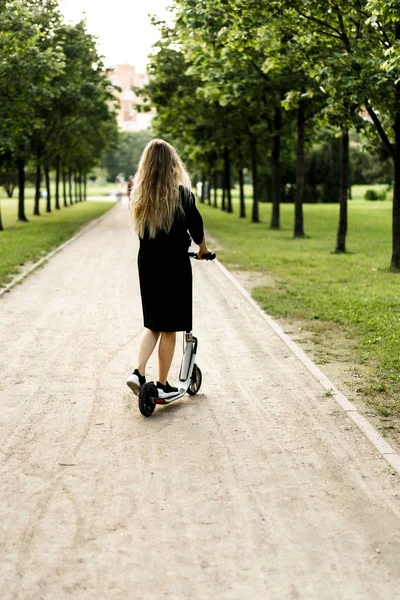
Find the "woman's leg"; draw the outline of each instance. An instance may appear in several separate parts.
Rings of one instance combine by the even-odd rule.
[[[156,345],[160,335],[160,332],[156,332],[146,328],[141,339],[139,347],[137,364],[137,368],[141,375],[145,376],[145,371],[147,363]]]
[[[162,332],[159,347],[158,353],[159,363],[159,374],[158,381],[164,385],[166,384],[169,371],[172,361],[174,354],[176,339],[176,332]]]

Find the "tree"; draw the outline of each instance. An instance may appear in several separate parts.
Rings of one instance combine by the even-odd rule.
[[[378,133],[394,163],[394,182],[392,224],[392,247],[391,268],[400,272],[400,4],[399,0],[370,0],[365,3],[369,16],[368,22],[369,28],[365,46],[365,56],[367,63],[364,67],[365,104]]]
[[[10,156],[15,162],[18,173],[19,188],[18,219],[27,222],[24,203],[25,173],[25,165],[30,156],[32,138],[32,134],[40,122],[39,112],[53,92],[51,85],[51,78],[62,69],[62,55],[58,48],[49,47],[43,50],[42,41],[45,35],[44,19],[43,15],[49,14],[48,24],[57,16],[56,3],[49,0],[42,2],[22,2],[18,0],[2,1],[0,8],[0,26],[2,45],[2,51],[0,57],[0,95],[2,99],[0,106],[0,154]]]
[[[222,209],[229,205],[229,190],[226,186],[231,162],[238,175],[243,165],[243,141],[246,137],[250,143],[244,159],[252,169],[253,191],[253,221],[258,221],[258,197],[264,193],[266,179],[270,179],[272,207],[271,228],[278,228],[280,197],[285,197],[283,181],[291,178],[290,169],[283,169],[282,156],[291,157],[293,153],[293,137],[296,130],[296,172],[294,237],[304,237],[303,200],[311,185],[306,179],[306,142],[317,138],[313,130],[327,127],[340,139],[340,176],[336,188],[340,207],[336,246],[336,252],[346,252],[348,191],[350,179],[350,132],[365,123],[359,116],[365,107],[394,164],[395,180],[393,211],[393,239],[392,268],[400,268],[400,0],[208,0],[174,0],[174,27],[161,26],[162,36],[152,63],[154,67],[150,95],[158,110],[157,124],[182,150],[202,176],[206,156],[218,157],[219,175],[224,164]],[[264,157],[269,154],[269,173],[265,173]]]
[[[39,214],[41,175],[45,173],[47,193],[47,211],[51,211],[50,184],[50,170],[54,169],[56,173],[56,208],[60,209],[59,185],[62,176],[63,181],[64,205],[68,205],[66,185],[68,174],[76,173],[76,190],[79,186],[81,198],[85,195],[87,174],[102,157],[109,145],[116,139],[117,129],[114,108],[115,101],[112,86],[108,78],[96,45],[96,38],[88,33],[84,21],[74,25],[67,25],[62,22],[57,0],[0,0],[0,97],[0,167],[10,173],[17,172],[19,189],[18,220],[26,221],[24,201],[25,167],[28,162],[34,162],[36,167],[36,185],[34,214]]]
[[[391,267],[395,270],[400,270],[400,48],[400,0],[360,0],[356,2],[311,0],[311,2],[292,0],[283,7],[286,17],[295,14],[302,28],[309,32],[304,41],[322,44],[324,48],[319,66],[315,70],[315,75],[321,85],[327,84],[331,105],[340,98],[340,111],[342,115],[342,167],[348,170],[348,130],[355,113],[366,107],[377,132],[394,162],[395,183],[393,204],[392,249]],[[341,214],[338,231],[337,250],[342,251],[344,246],[347,199],[345,188],[348,178],[348,172],[341,175]]]
[[[121,133],[115,147],[110,150],[103,160],[102,166],[106,168],[108,173],[108,180],[113,182],[119,174],[123,173],[126,179],[131,175],[134,175],[142,153],[145,147],[151,140],[153,136],[151,131],[145,129],[144,131],[126,132]]]
[[[225,128],[225,145],[228,140],[232,146],[235,163],[240,159],[242,169],[244,160],[242,138],[248,138],[250,151],[249,164],[252,172],[253,196],[252,221],[259,222],[258,205],[259,198],[258,183],[259,140],[267,128],[271,105],[269,81],[268,77],[264,77],[258,65],[243,52],[243,45],[238,38],[234,36],[238,14],[232,7],[232,3],[220,2],[211,3],[207,0],[200,2],[178,2],[180,9],[177,16],[178,32],[185,55],[191,63],[188,71],[197,77],[200,82],[198,89],[199,96],[205,101],[219,105],[227,117],[222,121],[230,126]],[[275,158],[279,160],[279,154]],[[269,125],[271,129],[271,119]]]
[[[157,115],[153,122],[154,132],[172,142],[184,156],[195,178],[205,180],[207,172],[207,181],[214,181],[224,165],[223,189],[229,194],[230,179],[229,175],[232,143],[229,133],[227,112],[215,101],[200,96],[200,81],[195,73],[191,72],[192,62],[181,50],[177,28],[171,29],[162,23],[158,23],[162,33],[161,38],[156,45],[156,52],[151,56],[149,65],[150,83],[142,92],[150,98],[157,111]]]

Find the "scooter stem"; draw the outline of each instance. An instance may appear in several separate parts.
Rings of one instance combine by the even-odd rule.
[[[191,332],[185,334],[185,338],[186,344],[185,351],[182,360],[180,372],[179,379],[182,383],[188,379],[194,350],[194,341],[193,336]]]

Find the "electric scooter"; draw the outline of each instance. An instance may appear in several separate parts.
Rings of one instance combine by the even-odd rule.
[[[146,382],[140,389],[138,399],[138,405],[141,414],[146,417],[150,417],[153,413],[157,405],[163,405],[172,403],[182,397],[187,393],[192,396],[197,394],[200,389],[202,382],[202,372],[196,363],[196,359],[198,344],[198,339],[194,336],[192,332],[184,332],[183,337],[184,349],[179,376],[178,390],[174,395],[167,398],[159,398],[157,388],[155,382]],[[210,252],[202,256],[202,260],[214,260],[216,257],[215,253]],[[197,253],[193,252],[188,252],[189,256],[194,259],[198,259]]]

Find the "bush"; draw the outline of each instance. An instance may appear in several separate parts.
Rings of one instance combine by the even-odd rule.
[[[371,190],[367,190],[364,196],[365,201],[366,200],[373,201],[382,200],[386,200],[386,191],[378,192],[376,190],[370,189]]]

